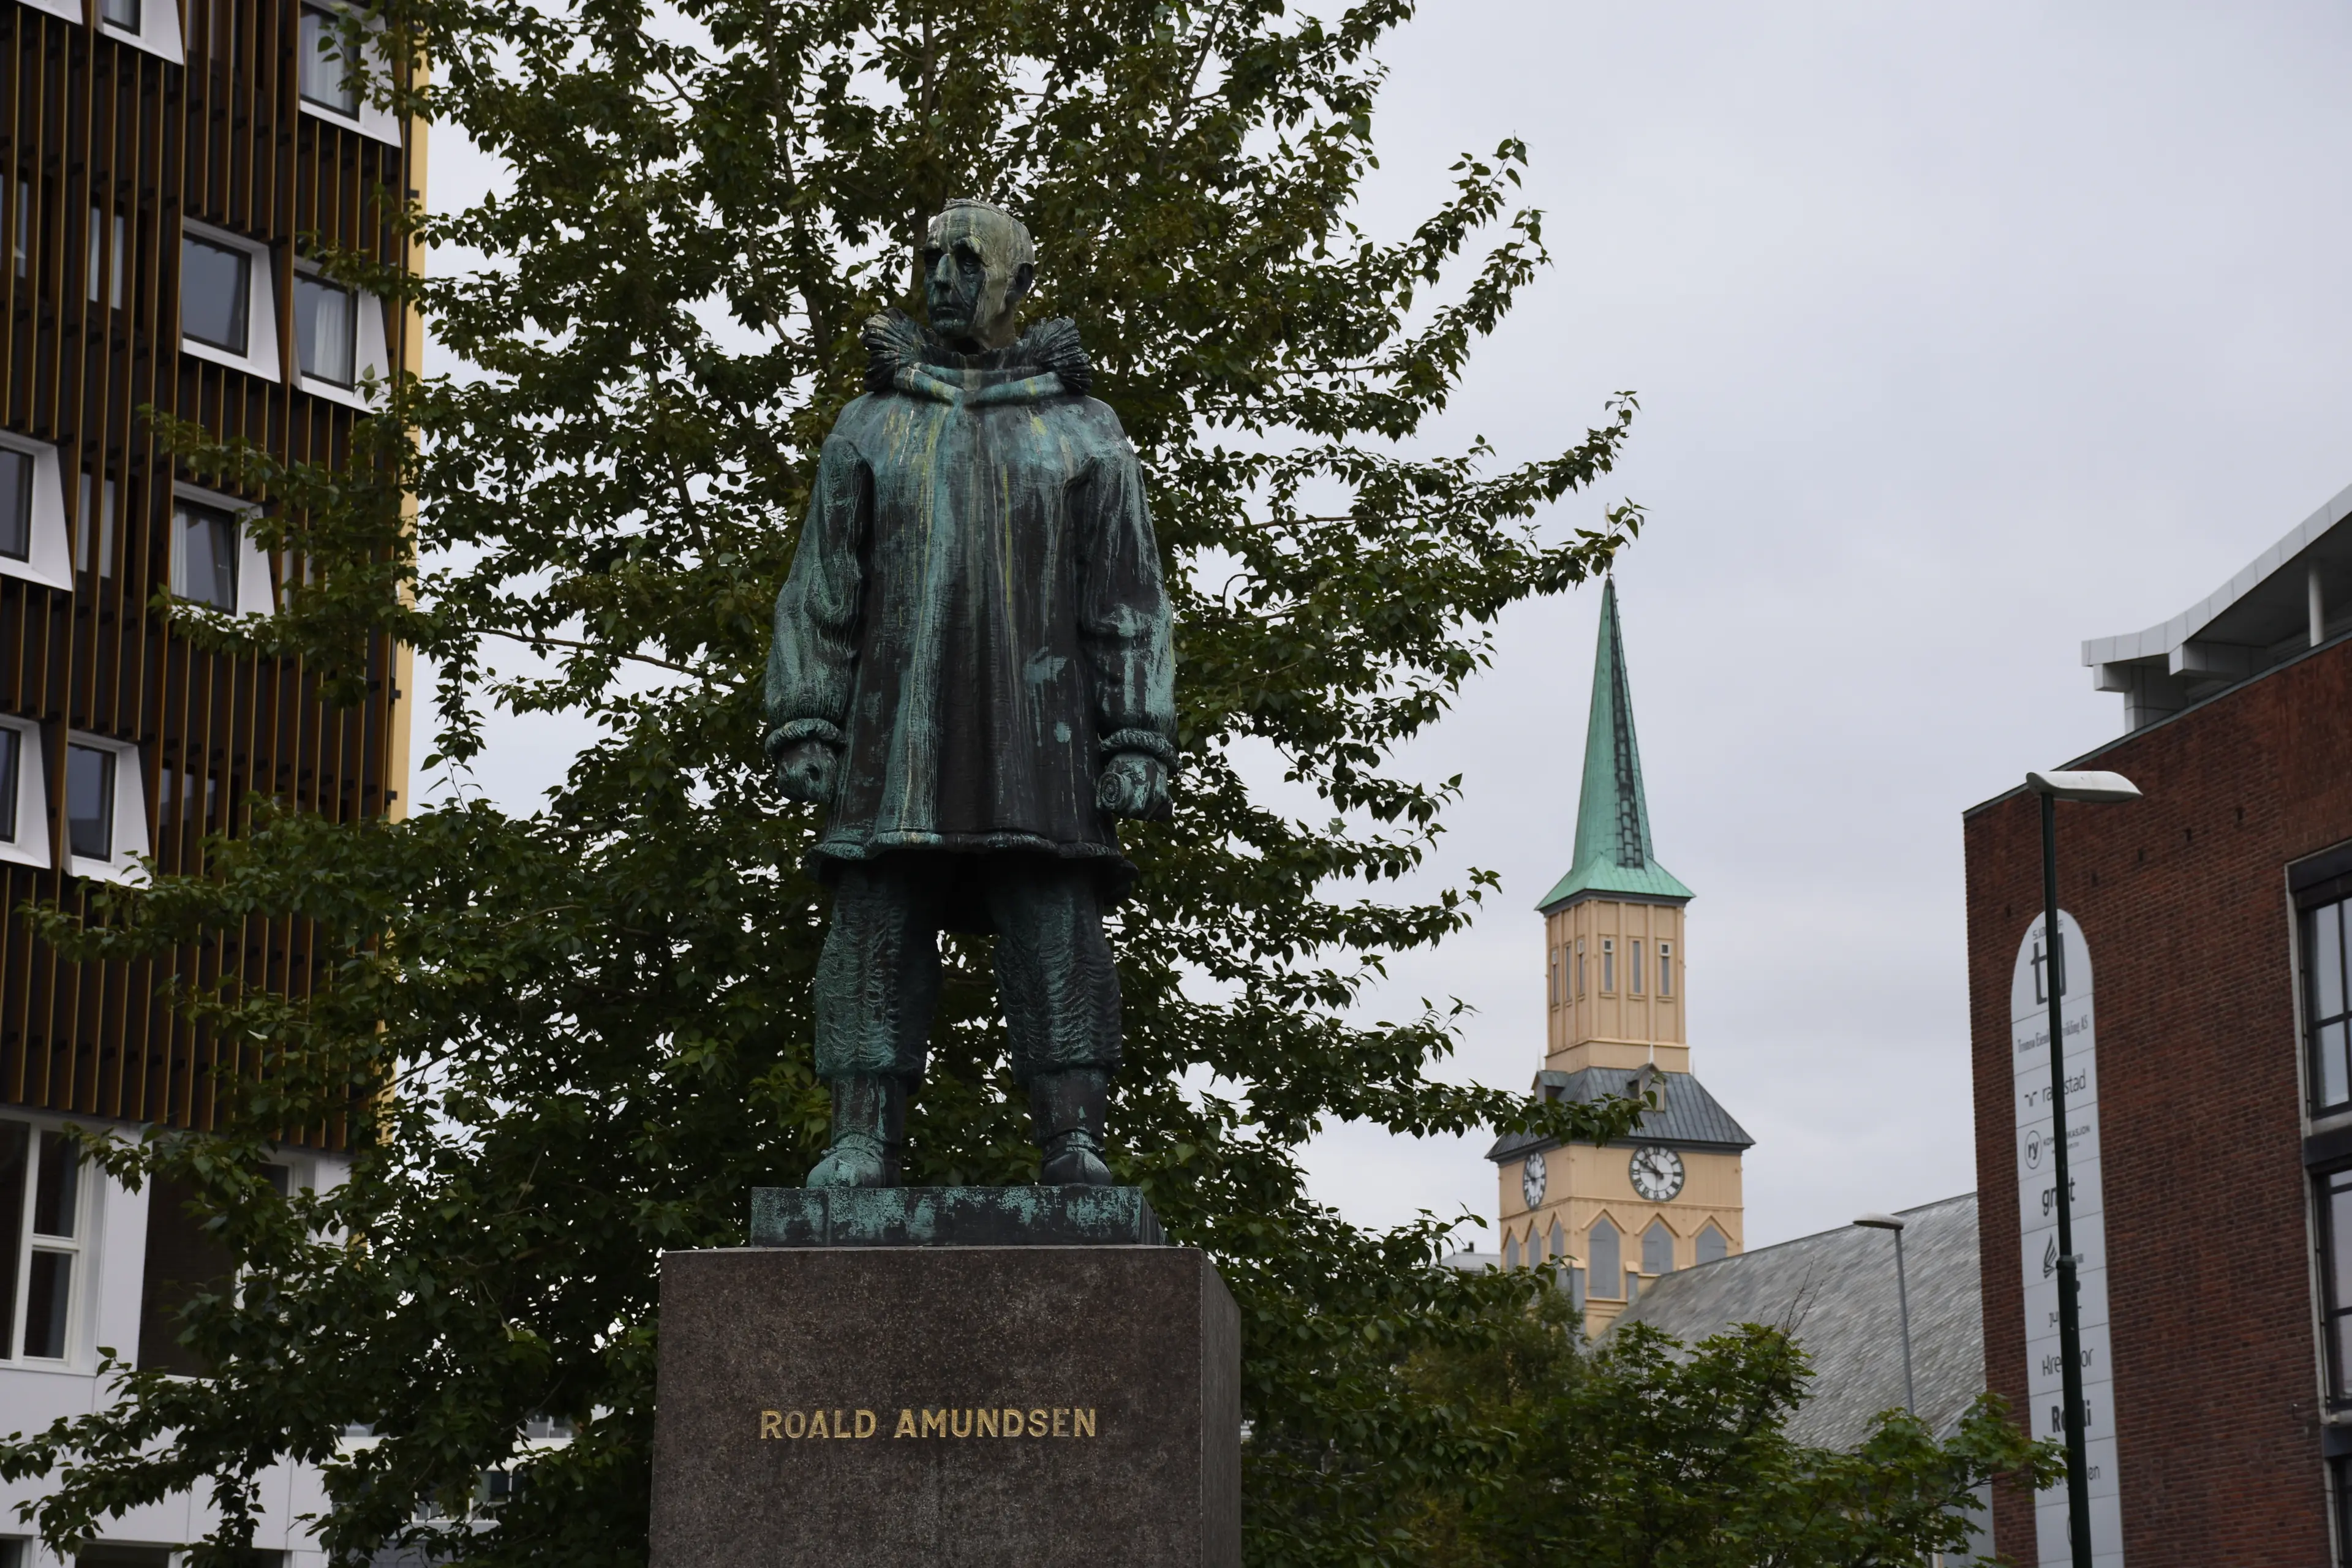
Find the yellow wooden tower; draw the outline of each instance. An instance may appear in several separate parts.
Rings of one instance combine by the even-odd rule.
[[[1532,1091],[1547,1099],[1590,1100],[1609,1093],[1654,1091],[1662,1100],[1630,1140],[1599,1148],[1515,1134],[1499,1140],[1487,1155],[1497,1166],[1503,1266],[1556,1268],[1585,1310],[1588,1331],[1600,1333],[1638,1293],[1643,1279],[1743,1250],[1742,1153],[1753,1142],[1692,1075],[1685,1016],[1689,987],[1685,921],[1693,893],[1654,859],[1613,586],[1605,584],[1572,867],[1538,905],[1546,927],[1547,1049]]]

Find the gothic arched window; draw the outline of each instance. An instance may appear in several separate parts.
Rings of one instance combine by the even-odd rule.
[[[1701,1264],[1720,1261],[1728,1255],[1728,1237],[1710,1220],[1699,1230],[1696,1242],[1696,1260]]]
[[[1594,1221],[1589,1238],[1589,1264],[1594,1293],[1613,1293],[1622,1289],[1621,1240],[1617,1228],[1604,1216]]]
[[[1642,1235],[1642,1272],[1658,1277],[1674,1270],[1674,1236],[1662,1219],[1653,1221]]]
[[[1566,1258],[1568,1249],[1564,1226],[1556,1219],[1550,1233],[1550,1256],[1556,1262]]]
[[[1517,1239],[1515,1234],[1506,1237],[1503,1251],[1504,1267],[1508,1269],[1517,1269],[1519,1266],[1519,1254]]]

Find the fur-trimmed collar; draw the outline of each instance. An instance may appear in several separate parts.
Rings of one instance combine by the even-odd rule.
[[[1008,348],[973,356],[956,353],[932,331],[893,307],[868,319],[861,332],[868,353],[866,384],[874,392],[892,390],[957,404],[1031,401],[1056,395],[1085,395],[1091,387],[1091,371],[1074,321],[1059,317],[1036,324]]]

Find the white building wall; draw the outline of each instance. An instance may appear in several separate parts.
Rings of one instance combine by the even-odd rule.
[[[58,1419],[90,1414],[113,1403],[97,1373],[102,1349],[111,1349],[122,1362],[135,1362],[138,1349],[151,1187],[134,1193],[91,1168],[81,1172],[83,1271],[73,1294],[68,1355],[63,1362],[34,1362],[11,1353],[0,1361],[0,1431],[30,1435]],[[280,1464],[262,1477],[256,1548],[287,1553],[285,1568],[323,1568],[325,1558],[299,1520],[324,1508],[323,1486],[315,1468]],[[122,1515],[100,1532],[101,1542],[177,1548],[202,1535],[213,1521],[209,1500],[185,1494]],[[289,1150],[285,1157],[295,1185],[332,1186],[344,1179],[349,1166],[341,1157]],[[0,1483],[0,1535],[31,1537],[34,1526],[17,1522],[16,1505],[44,1495],[40,1482]],[[32,1541],[27,1554],[16,1560],[27,1568],[64,1568],[56,1556]],[[62,1125],[64,1119],[21,1116],[0,1110],[0,1118],[30,1122],[37,1131]],[[24,1243],[20,1242],[18,1300],[24,1300]],[[7,1352],[16,1351],[16,1326],[5,1325]]]

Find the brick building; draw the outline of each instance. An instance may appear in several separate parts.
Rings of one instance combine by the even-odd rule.
[[[2089,960],[2069,981],[2068,1057],[2070,1146],[2085,1277],[2085,1374],[2094,1451],[2095,1543],[2101,1567],[2352,1563],[2352,1333],[2330,1338],[2352,1298],[2352,1055],[2347,1055],[2344,942],[2352,898],[2352,489],[2346,490],[2207,600],[2147,632],[2085,644],[2100,689],[2126,695],[2126,735],[2063,766],[2121,772],[2145,794],[2131,805],[2058,806],[2059,896]],[[2047,1037],[2032,1020],[2043,972],[2039,802],[2020,788],[1964,815],[1987,1380],[2044,1436],[2054,1435],[2054,1332],[2032,1173],[2041,1153],[2022,1058]],[[2018,1562],[2065,1563],[2063,1485],[2037,1500],[2012,1489],[1997,1499],[1996,1540]]]

